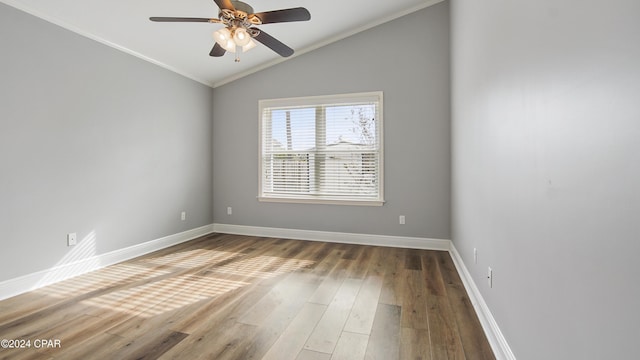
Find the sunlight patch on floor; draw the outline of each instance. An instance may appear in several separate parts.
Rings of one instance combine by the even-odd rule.
[[[237,252],[203,249],[196,249],[157,256],[145,257],[128,262],[114,265],[44,287],[38,290],[44,294],[58,298],[69,298],[85,295],[90,296],[79,303],[94,307],[98,312],[106,310],[126,313],[147,318],[184,307],[206,299],[213,298],[247,285],[256,280],[272,278],[282,274],[294,272],[302,268],[311,266],[316,262],[309,260],[284,258],[264,255],[246,258]],[[95,232],[79,243],[84,244],[75,254],[82,257],[90,256],[95,250]],[[180,269],[196,269],[200,267],[206,270],[206,275],[189,274],[170,276]]]
[[[232,252],[213,250],[197,249],[156,257],[143,259],[138,260],[141,263],[188,268],[198,267],[222,260],[230,258],[237,255],[236,253]]]
[[[145,317],[149,317],[180,308],[208,298],[212,298],[249,284],[249,283],[191,275],[186,275],[175,278],[170,278],[131,288],[113,292],[97,297],[82,301],[81,303],[115,311],[124,312]]]
[[[158,269],[126,263],[114,265],[99,270],[57,283],[37,290],[39,292],[56,297],[62,298],[80,295],[111,287],[124,285],[152,278],[170,273],[170,271],[165,269]]]

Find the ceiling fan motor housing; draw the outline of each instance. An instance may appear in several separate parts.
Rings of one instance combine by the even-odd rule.
[[[246,3],[239,1],[231,1],[231,3],[234,7],[235,9],[243,12],[247,14],[253,14],[254,12],[252,7]]]
[[[243,28],[247,31],[252,25],[261,25],[261,20],[257,16],[253,15],[253,8],[249,5],[243,2],[237,1],[233,1],[230,3],[234,6],[235,10],[225,9],[220,9],[219,17],[221,18],[223,23],[232,30],[236,28]]]

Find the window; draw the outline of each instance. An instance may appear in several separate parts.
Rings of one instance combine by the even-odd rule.
[[[382,92],[282,99],[264,100],[259,101],[260,121],[260,176],[259,201],[300,202],[365,205],[383,205]]]

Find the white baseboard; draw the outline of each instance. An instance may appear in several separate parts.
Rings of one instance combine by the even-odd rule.
[[[252,236],[269,237],[304,240],[329,242],[392,247],[437,250],[448,251],[450,247],[450,240],[413,237],[409,237],[382,235],[347,233],[322,231],[291,229],[264,227],[237,225],[213,223],[213,232]]]
[[[4,281],[0,283],[0,300],[15,296],[47,285],[73,277],[146,254],[171,246],[185,242],[213,232],[213,225],[206,225],[201,227],[189,230],[125,248],[99,255],[93,256],[73,262],[56,266],[51,268]]]
[[[494,354],[498,360],[516,360],[516,359],[507,342],[496,322],[493,316],[466,267],[461,257],[453,243],[451,243],[449,251],[466,290],[477,314]]]

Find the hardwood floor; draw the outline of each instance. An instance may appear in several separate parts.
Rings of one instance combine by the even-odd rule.
[[[18,349],[0,349],[0,359],[333,359],[433,359],[495,359],[448,252],[444,252],[289,240],[218,234],[212,234],[204,237],[8,299],[0,302],[0,338],[30,340],[29,347]],[[43,344],[41,339],[53,340]]]

